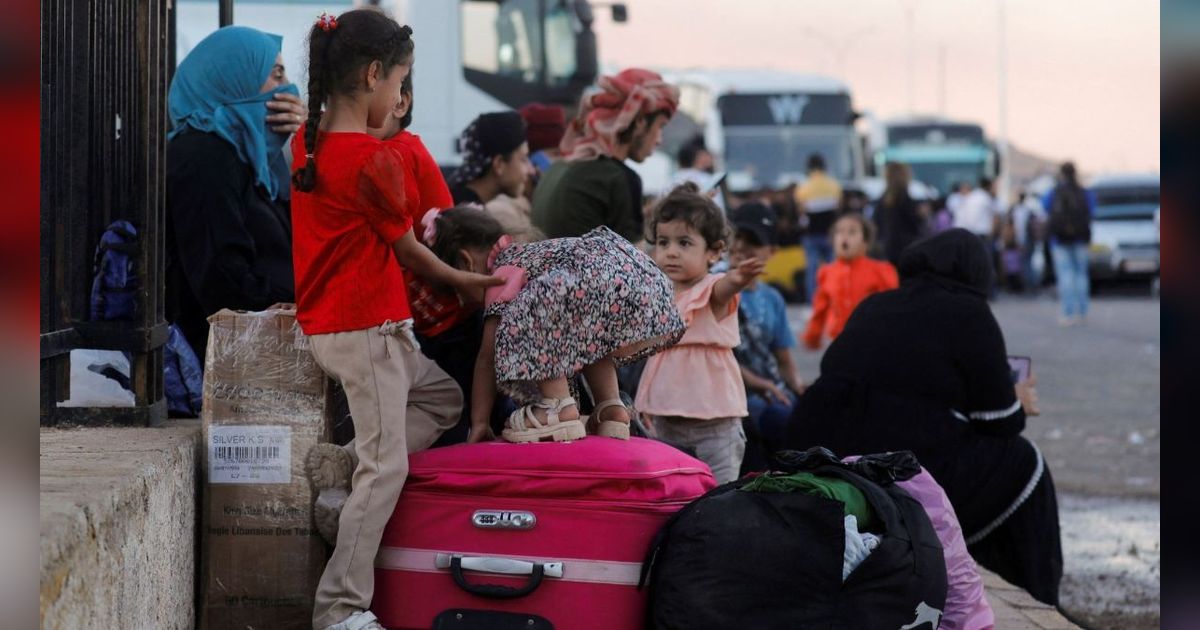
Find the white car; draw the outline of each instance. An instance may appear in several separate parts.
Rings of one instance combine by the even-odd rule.
[[[1159,207],[1160,182],[1158,174],[1097,176],[1089,187],[1096,197],[1096,209],[1092,224],[1092,240],[1089,253],[1089,276],[1095,280],[1109,280],[1133,278],[1151,279],[1158,276],[1160,269],[1160,240],[1156,217]]]

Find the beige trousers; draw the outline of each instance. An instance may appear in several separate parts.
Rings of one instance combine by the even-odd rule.
[[[722,484],[738,478],[745,451],[746,438],[740,418],[698,419],[658,416],[653,419],[655,429],[659,437],[696,449],[698,459],[708,464],[718,484]]]
[[[412,334],[409,321],[355,331],[310,336],[312,351],[317,363],[344,387],[355,430],[354,449],[357,461],[352,480],[352,490],[341,512],[337,543],[322,576],[315,598],[313,625],[318,630],[343,621],[353,613],[370,607],[374,592],[374,564],[384,528],[394,510],[408,472],[408,453],[428,448],[446,430],[457,424],[463,403],[461,388],[443,371],[421,353]]]

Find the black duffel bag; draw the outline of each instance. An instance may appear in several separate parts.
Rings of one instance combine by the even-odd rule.
[[[845,533],[842,502],[797,491],[776,493],[739,491],[749,481],[747,477],[716,488],[679,511],[661,530],[643,565],[642,584],[650,589],[646,628],[692,630],[743,628],[758,630],[816,628],[936,630],[945,602],[947,579],[942,546],[922,506],[893,482],[913,477],[920,468],[909,451],[867,456],[845,465],[828,450],[818,447],[804,451],[777,452],[775,469],[784,472],[808,471],[818,476],[843,479],[863,492],[881,527],[879,544],[846,579],[842,580]]]

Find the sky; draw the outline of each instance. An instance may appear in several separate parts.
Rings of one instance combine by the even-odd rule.
[[[850,86],[855,108],[885,118],[908,113],[908,35],[904,7],[912,6],[915,41],[915,108],[918,113],[943,113],[951,118],[981,122],[991,137],[999,131],[999,6],[1002,1],[1007,19],[1008,133],[1011,144],[1053,160],[1074,159],[1086,173],[1159,170],[1160,37],[1158,0],[737,0],[627,0],[629,22],[614,24],[605,9],[597,7],[595,25],[602,64],[682,68],[761,68],[820,73],[838,77]],[[945,110],[939,110],[939,50],[944,48]]]

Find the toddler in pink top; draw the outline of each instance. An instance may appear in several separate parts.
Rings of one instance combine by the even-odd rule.
[[[744,453],[745,439],[741,419],[747,415],[747,402],[741,373],[732,351],[740,342],[738,330],[738,293],[763,272],[764,260],[747,259],[725,274],[708,274],[709,267],[719,260],[729,238],[729,229],[723,212],[693,184],[683,184],[660,201],[654,209],[651,227],[655,262],[674,284],[675,303],[688,329],[677,344],[648,359],[637,392],[635,406],[646,416],[659,437],[696,449],[697,456],[709,465],[719,484],[736,479]]]

